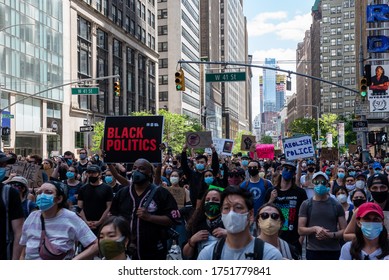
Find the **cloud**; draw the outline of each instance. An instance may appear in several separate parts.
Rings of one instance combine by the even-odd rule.
[[[290,40],[299,41],[302,39],[303,35],[310,25],[312,21],[311,15],[310,13],[302,14],[297,14],[291,19],[288,18],[287,12],[280,11],[278,12],[267,12],[258,14],[253,20],[249,21],[247,26],[249,37],[255,37],[273,34],[276,34],[279,39],[284,40]]]

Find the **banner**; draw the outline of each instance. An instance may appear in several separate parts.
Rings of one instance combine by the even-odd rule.
[[[42,172],[43,172],[40,168],[40,166],[35,164],[26,162],[20,162],[22,161],[18,162],[14,163],[16,164],[8,165],[6,167],[6,176],[8,177],[11,173],[15,173],[17,176],[21,176],[27,179],[30,188],[36,188],[40,187],[43,183]]]
[[[379,65],[377,66],[373,65],[371,71],[371,84],[368,91],[368,98],[370,106],[370,113],[381,112],[389,112],[389,93],[388,95],[389,79],[388,75],[389,71],[389,65]]]
[[[342,123],[338,123],[338,147],[345,146],[345,126],[343,122]]]
[[[187,132],[186,135],[186,144],[187,144],[189,148],[195,148],[193,149],[200,148],[210,148],[210,147],[212,143],[212,136],[211,131],[207,131],[203,132]]]
[[[320,154],[320,158],[321,160],[338,161],[338,149],[336,148],[322,148]]]
[[[234,145],[234,141],[231,139],[213,138],[212,140],[215,147],[216,152],[220,155],[232,156],[232,150]],[[204,151],[210,154],[212,154],[211,149],[207,149]]]
[[[244,151],[249,151],[252,144],[256,142],[256,140],[255,136],[251,135],[242,135],[241,142],[241,150]]]
[[[274,158],[274,144],[257,144],[256,147],[256,151],[258,158],[269,159],[273,160]]]
[[[314,157],[315,153],[311,136],[300,136],[302,137],[290,138],[285,138],[283,142],[284,152],[285,156],[287,160],[295,160],[301,158],[303,158]]]
[[[104,161],[107,163],[134,163],[137,159],[142,158],[146,159],[152,163],[161,163],[162,156],[159,147],[162,142],[162,138],[164,122],[163,116],[115,116],[113,117],[106,117],[105,122],[103,145],[103,149],[105,152],[105,156]]]

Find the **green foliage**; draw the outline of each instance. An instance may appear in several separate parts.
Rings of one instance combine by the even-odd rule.
[[[263,135],[260,142],[263,144],[273,144],[273,140],[271,136],[265,135]]]
[[[243,154],[247,153],[247,151],[242,151],[241,148],[242,135],[253,135],[250,131],[242,130],[243,131],[238,131],[234,140],[234,146],[232,152],[234,154],[238,154],[236,153],[241,152]]]
[[[164,116],[164,127],[163,142],[167,142],[170,147],[171,147],[174,154],[181,152],[183,144],[185,143],[185,136],[186,132],[201,131],[201,124],[195,119],[190,118],[186,115],[175,114],[162,109],[158,111],[158,114]],[[94,134],[92,138],[92,151],[96,152],[100,150],[100,144],[104,134],[104,121],[95,123]],[[129,115],[133,116],[152,116],[151,112],[143,111],[138,112],[134,112]]]
[[[289,130],[293,135],[297,134],[312,135],[312,139],[316,140],[317,136],[317,123],[316,119],[310,118],[299,118],[295,120],[289,125]]]

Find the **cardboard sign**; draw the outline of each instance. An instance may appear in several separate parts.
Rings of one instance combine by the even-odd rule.
[[[320,159],[322,160],[337,161],[338,159],[338,149],[336,148],[328,149],[330,148],[322,148],[320,154]]]
[[[164,122],[163,116],[116,116],[114,117],[106,117],[105,122],[103,145],[103,149],[105,152],[105,156],[104,161],[107,163],[114,163],[118,162],[125,163],[134,163],[137,159],[142,158],[146,159],[152,163],[161,163],[162,158],[161,151],[159,147],[162,142],[162,138]]]
[[[241,150],[244,151],[249,151],[252,144],[256,142],[256,140],[255,136],[251,135],[242,135],[241,142]]]
[[[186,193],[185,194],[185,189],[180,187],[163,187],[166,189],[170,192],[176,201],[178,208],[179,209],[183,207],[184,207],[185,203]]]
[[[232,150],[234,145],[234,141],[231,139],[213,138],[213,144],[215,147],[216,152],[220,155],[232,156]],[[206,149],[205,152],[210,153],[211,153],[211,149]]]
[[[295,160],[300,158],[304,158],[313,157],[315,153],[313,145],[312,137],[307,135],[308,136],[304,136],[292,138],[285,138],[283,142],[284,152],[285,156],[287,160]]]
[[[257,144],[256,147],[256,151],[258,158],[268,159],[272,159],[273,161],[274,155],[274,144]]]
[[[349,144],[348,147],[349,154],[354,154],[359,153],[358,145],[354,144]]]
[[[187,132],[186,135],[186,144],[187,144],[189,148],[208,148],[211,146],[212,142],[212,136],[211,131],[206,131],[204,132]]]
[[[40,187],[43,183],[42,172],[39,165],[34,164],[26,162],[16,162],[15,164],[11,165],[7,165],[6,169],[6,176],[9,176],[9,174],[14,173],[18,176],[22,176],[28,180],[29,186],[29,187],[34,188]]]

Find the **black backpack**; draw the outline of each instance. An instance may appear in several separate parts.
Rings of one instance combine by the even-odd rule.
[[[246,259],[261,260],[263,259],[264,243],[264,241],[258,238],[255,238],[254,248],[254,252],[252,253],[246,253],[245,255]],[[213,251],[212,260],[220,260],[223,247],[225,243],[225,237],[224,237],[220,239],[219,239],[215,245]]]

